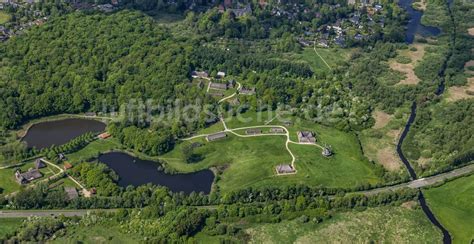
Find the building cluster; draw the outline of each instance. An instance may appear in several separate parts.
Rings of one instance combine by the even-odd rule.
[[[46,167],[46,165],[43,161],[42,159],[37,159],[34,163],[34,168],[30,168],[29,170],[25,172],[21,172],[21,170],[19,169],[15,171],[15,180],[16,180],[18,184],[23,185],[27,184],[33,181],[42,177],[43,177],[42,172],[41,174],[40,169]]]
[[[224,2],[218,6],[219,12],[223,13],[227,11],[231,13],[236,17],[241,17],[247,15],[251,15],[252,13],[252,9],[249,3],[244,5],[240,3],[237,1],[228,0],[224,0]]]

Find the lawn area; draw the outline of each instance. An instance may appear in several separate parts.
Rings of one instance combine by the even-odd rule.
[[[434,227],[419,209],[413,210],[402,207],[380,207],[366,210],[362,212],[352,212],[338,213],[331,219],[327,220],[320,224],[316,224],[311,221],[307,223],[301,223],[296,220],[289,221],[273,224],[259,224],[245,230],[251,237],[250,243],[441,243],[442,239],[441,233]]]
[[[31,168],[34,168],[33,162],[29,162],[19,167],[15,167],[4,169],[0,169],[0,186],[3,190],[3,191],[0,195],[4,194],[8,194],[17,191],[21,189],[21,187],[16,181],[14,177],[15,172],[17,168],[21,169],[21,172],[24,172]],[[53,167],[49,166],[46,167],[39,170],[43,175],[44,176],[32,182],[40,181],[46,179],[46,178],[55,174],[58,173],[59,170]]]
[[[65,235],[49,243],[92,243],[115,243],[119,244],[124,243],[138,243],[143,240],[143,236],[142,238],[135,236],[132,234],[126,234],[121,232],[118,226],[106,226],[98,224],[90,226],[84,226],[80,225],[76,226],[69,226]]]
[[[0,218],[0,240],[4,239],[5,238],[9,235],[14,234],[17,229],[21,226],[24,220],[25,219],[19,218]]]
[[[294,58],[300,59],[304,60],[308,62],[312,68],[314,72],[323,71],[327,71],[331,70],[327,67],[326,63],[332,68],[336,68],[340,62],[347,60],[351,51],[350,49],[332,48],[316,48],[317,53],[321,56],[317,55],[315,51],[312,47],[309,47],[304,49],[301,53],[293,55]],[[320,58],[323,57],[324,61]]]
[[[11,17],[9,14],[4,12],[5,11],[0,11],[0,24],[4,24],[9,21],[10,21]]]
[[[429,189],[424,192],[425,197],[428,204],[441,223],[451,234],[453,238],[453,243],[471,243],[474,239],[474,175],[461,178],[447,183],[439,187]]]
[[[68,161],[72,163],[72,164],[79,163],[91,158],[97,157],[99,153],[109,151],[113,149],[122,149],[123,147],[117,139],[113,138],[108,138],[110,139],[102,140],[96,140],[92,142],[88,145],[82,149],[76,152],[67,155]]]
[[[204,137],[181,143],[172,151],[159,158],[165,161],[170,167],[182,172],[191,172],[215,166],[226,165],[225,169],[217,183],[223,191],[230,191],[245,187],[263,187],[281,185],[305,184],[312,186],[324,185],[330,187],[350,187],[360,184],[374,184],[379,183],[381,179],[375,175],[373,165],[362,154],[355,135],[342,132],[332,128],[305,121],[294,120],[294,125],[288,127],[293,141],[297,141],[296,131],[301,130],[311,130],[317,134],[318,141],[321,145],[330,144],[336,154],[327,159],[321,155],[321,149],[314,145],[302,145],[290,144],[291,151],[295,154],[298,173],[294,175],[282,176],[275,176],[274,167],[279,164],[287,164],[291,162],[291,157],[285,147],[286,136],[283,134],[279,136],[266,136],[247,138],[239,138],[229,133],[226,139],[207,143]],[[232,128],[259,125],[269,117],[266,112],[262,113],[248,112],[244,116],[255,119],[246,123],[238,120],[228,120],[228,127]],[[202,160],[195,163],[185,163],[182,154],[183,144],[188,144],[198,142],[202,145],[194,149],[194,154],[201,156]],[[277,119],[269,124],[282,124]],[[255,120],[256,116],[261,116],[261,120]]]

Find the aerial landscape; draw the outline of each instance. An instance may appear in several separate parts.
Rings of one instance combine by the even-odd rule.
[[[0,243],[465,243],[474,244],[474,2],[468,0],[60,0],[0,0]]]

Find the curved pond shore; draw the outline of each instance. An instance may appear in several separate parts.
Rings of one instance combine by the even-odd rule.
[[[416,10],[412,7],[413,0],[400,0],[398,4],[410,15],[410,19],[406,27],[406,43],[413,43],[416,35],[418,34],[424,37],[435,36],[439,35],[442,32],[439,28],[431,26],[426,26],[421,23],[421,19],[424,12]]]
[[[53,145],[62,145],[77,137],[89,132],[97,133],[105,130],[106,124],[96,120],[75,118],[70,118],[68,119],[63,119],[51,121],[41,122],[32,125],[27,131],[25,135],[21,140],[25,142],[29,148],[36,147],[34,148],[40,149],[49,147]]]
[[[188,194],[192,192],[202,192],[209,195],[214,179],[214,173],[210,170],[204,170],[193,173],[183,174],[167,174],[159,169],[159,163],[153,161],[143,160],[122,152],[110,152],[99,156],[98,160],[103,163],[104,163],[118,174],[120,178],[118,184],[123,187],[126,187],[130,185],[138,186],[150,183],[167,187],[174,192],[183,192]]]

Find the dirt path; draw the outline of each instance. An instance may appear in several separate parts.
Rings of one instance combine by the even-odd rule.
[[[317,52],[316,47],[316,42],[314,45],[313,51],[314,49],[314,51],[317,55],[325,64],[331,71],[332,69],[322,56]]]
[[[232,98],[233,97],[238,93],[236,92],[231,95],[226,97],[225,97],[218,101],[218,103],[221,103],[228,99]],[[241,87],[241,84],[238,82],[236,83],[238,84],[237,91],[239,91]],[[208,90],[209,92],[209,87]]]

